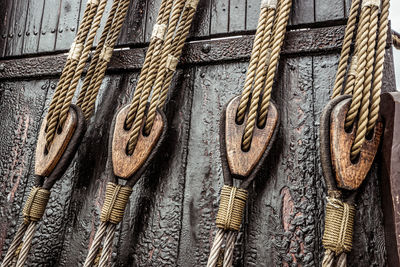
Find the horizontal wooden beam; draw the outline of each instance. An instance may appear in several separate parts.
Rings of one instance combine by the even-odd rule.
[[[181,64],[185,65],[200,64],[216,64],[229,61],[235,61],[246,60],[250,57],[254,36],[252,35],[237,36],[188,42],[184,49],[182,57]],[[337,26],[309,29],[293,30],[288,32],[283,50],[283,55],[288,56],[298,56],[310,54],[325,54],[339,51],[342,43],[345,27],[341,26]],[[24,79],[47,76],[56,76],[61,74],[66,58],[66,53],[61,54],[46,55],[24,58],[19,58],[0,60],[0,79]],[[144,60],[146,48],[122,48],[114,52],[113,56],[108,68],[108,72],[125,71],[134,71],[140,69]]]

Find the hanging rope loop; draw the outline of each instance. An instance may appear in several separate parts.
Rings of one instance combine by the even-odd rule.
[[[129,201],[129,198],[132,192],[132,187],[118,185],[111,182],[107,184],[106,189],[105,200],[101,211],[100,220],[103,222],[110,222],[114,224],[118,224],[123,218],[126,206]]]
[[[355,212],[355,208],[353,205],[343,202],[337,198],[327,197],[326,211],[325,218],[325,227],[322,242],[325,249],[333,251],[337,255],[338,255],[344,252],[350,252],[352,248],[353,227],[354,221]]]
[[[49,200],[50,195],[50,191],[39,187],[33,187],[30,193],[23,209],[24,222],[27,224],[32,221],[36,221],[35,222],[39,221],[42,217],[44,213],[46,207]]]
[[[216,223],[217,227],[222,229],[227,230],[239,231],[248,195],[248,191],[246,190],[231,186],[224,185],[221,191],[221,195],[218,213],[216,219]]]

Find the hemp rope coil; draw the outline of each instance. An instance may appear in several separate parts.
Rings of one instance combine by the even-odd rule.
[[[347,128],[356,127],[356,136],[352,146],[350,155],[352,160],[357,158],[368,134],[373,131],[378,119],[386,43],[387,37],[389,8],[390,0],[353,0],[346,28],[342,50],[332,96],[333,100],[342,95],[352,95],[351,105],[347,114],[345,124]],[[328,190],[323,245],[326,250],[322,264],[323,267],[339,266],[343,267],[347,265],[347,253],[351,251],[355,208],[352,204],[355,192],[348,201],[343,201],[340,191]],[[351,57],[351,46],[355,36],[355,47]],[[358,14],[359,18],[357,23]]]
[[[171,81],[176,68],[198,4],[198,0],[163,0],[160,7],[156,23],[154,26],[150,43],[131,104],[130,109],[125,122],[127,128],[132,130],[130,141],[128,143],[128,153],[133,153],[143,121],[146,120],[147,131],[150,132],[155,118],[155,112],[157,108],[163,108]],[[106,267],[109,263],[117,224],[123,219],[125,208],[129,200],[133,185],[127,181],[129,185],[123,186],[113,183],[108,183],[106,190],[106,194],[100,217],[101,222],[87,255],[84,265],[84,267],[92,266],[99,257],[98,267]],[[151,96],[149,112],[146,112],[148,101],[150,94]],[[86,92],[90,92],[89,88]]]
[[[260,14],[249,65],[246,76],[244,88],[241,95],[239,104],[236,115],[237,122],[243,123],[248,109],[248,115],[241,145],[243,151],[248,151],[250,148],[255,127],[262,127],[265,125],[273,86],[280,54],[285,35],[292,3],[292,0],[262,0]],[[245,188],[249,184],[243,182],[240,188],[225,184],[222,189],[218,213],[216,219],[216,224],[218,228],[210,252],[207,265],[209,267],[216,267],[221,253],[224,253],[223,267],[233,266],[233,253],[238,232],[240,228],[248,194]],[[225,238],[225,249],[222,248]]]
[[[46,133],[47,149],[49,149],[57,131],[62,128],[68,114],[73,97],[87,61],[104,12],[107,0],[96,1],[88,0],[86,8],[76,36],[69,52],[68,57],[49,108],[47,118]],[[89,70],[85,77],[85,81],[90,81],[95,77],[96,84],[85,82],[81,89],[78,105],[83,109],[85,106],[85,118],[88,120],[93,112],[94,104],[99,89],[108,63],[127,12],[130,0],[115,0],[112,6],[105,26],[89,67]],[[5,267],[16,261],[16,266],[22,267],[26,262],[36,228],[37,223],[43,215],[50,195],[50,191],[39,186],[32,189],[23,210],[24,221],[19,228],[9,248],[1,266]],[[106,57],[101,57],[101,53],[106,47],[107,53]],[[107,63],[97,64],[99,60],[106,60]],[[90,85],[91,91],[87,91]],[[39,180],[39,184],[43,182]]]

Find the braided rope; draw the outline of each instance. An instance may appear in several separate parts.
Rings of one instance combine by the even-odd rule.
[[[156,81],[157,76],[159,72],[158,70],[158,66],[165,65],[166,57],[165,59],[164,49],[169,50],[176,27],[185,4],[185,0],[177,0],[173,7],[172,12],[167,29],[167,31],[163,48],[160,53],[153,53],[154,61],[158,63],[153,65],[150,69],[143,90],[141,98],[131,131],[130,136],[128,143],[128,153],[132,154],[137,143],[141,127],[145,116],[145,112],[147,105],[149,95],[153,86]]]
[[[357,47],[357,57],[358,61],[357,72],[357,76],[352,101],[349,110],[347,114],[345,123],[345,127],[348,128],[352,126],[356,118],[359,113],[359,108],[361,104],[363,88],[365,76],[367,62],[366,61],[367,57],[368,41],[368,36],[369,32],[368,27],[368,22],[370,21],[371,11],[370,7],[367,6],[362,9],[360,19],[356,45]]]
[[[113,23],[112,28],[110,32],[111,36],[106,42],[106,44],[100,54],[100,58],[98,63],[96,67],[96,72],[87,91],[85,98],[82,104],[82,109],[87,119],[91,116],[93,112],[96,99],[102,82],[105,75],[105,71],[112,55],[113,49],[117,42],[118,37],[127,13],[129,6],[130,0],[123,0],[119,7],[116,15],[116,19]]]
[[[244,151],[249,151],[253,134],[256,123],[258,112],[259,104],[259,100],[263,86],[265,81],[267,68],[269,64],[269,59],[271,55],[271,51],[270,47],[271,43],[271,35],[275,17],[275,8],[269,8],[267,13],[267,17],[266,26],[264,32],[263,41],[261,46],[259,60],[257,64],[256,74],[254,79],[254,83],[249,112],[243,136],[242,146]]]
[[[84,263],[84,267],[90,267],[95,259],[99,250],[103,238],[106,233],[107,225],[108,227],[108,222],[101,222],[99,227],[97,231],[96,232],[93,242],[89,250],[88,254]]]
[[[258,24],[255,36],[251,55],[249,65],[247,70],[244,88],[242,92],[236,119],[241,122],[244,118],[248,103],[250,100],[251,91],[257,65],[259,59],[260,51],[262,43],[262,38],[264,35],[264,30],[266,26],[266,22],[267,18],[268,10],[267,8],[262,8],[260,12],[259,21],[258,19]]]
[[[25,234],[28,224],[22,223],[18,229],[11,244],[10,245],[5,256],[1,265],[1,267],[7,267],[11,265],[12,261],[16,258],[18,253],[16,252],[21,249],[20,248],[22,244],[22,240]]]
[[[378,24],[378,17],[379,7],[371,7],[371,12],[369,25],[368,38],[367,50],[366,61],[366,67],[362,92],[363,96],[361,102],[361,107],[359,113],[359,118],[357,124],[356,136],[353,144],[351,150],[351,158],[355,159],[360,152],[362,146],[364,142],[367,131],[367,127],[369,112],[370,96],[371,92],[373,73],[374,69],[375,53],[376,39]]]
[[[56,91],[59,91],[57,99],[52,99],[56,103],[50,105],[50,109],[54,105],[53,112],[51,113],[52,117],[48,117],[46,129],[47,129],[46,138],[47,148],[49,148],[54,138],[57,129],[59,125],[59,115],[61,112],[66,96],[68,92],[68,88],[73,77],[77,66],[79,62],[81,51],[79,51],[79,55],[75,56],[71,58],[70,68],[66,70],[62,70],[67,74],[61,76],[65,78],[59,81]],[[89,10],[88,15],[81,27],[82,29],[81,34],[78,34],[75,44],[76,45],[82,46],[85,42],[88,33],[91,27],[93,20],[97,14],[98,8],[105,5],[106,0],[102,0],[102,1],[99,5],[95,2],[90,2]],[[72,45],[70,52],[75,53]]]
[[[136,116],[139,105],[143,91],[143,88],[145,84],[150,70],[155,64],[154,52],[159,50],[163,42],[163,37],[162,39],[157,36],[152,36],[146,55],[140,74],[138,82],[136,86],[134,96],[131,102],[130,109],[127,116],[125,124],[128,129],[132,127],[134,120]],[[161,5],[157,19],[156,25],[166,25],[168,21],[171,10],[172,10],[173,0],[163,0]]]
[[[380,96],[382,85],[385,54],[386,43],[388,32],[390,0],[382,0],[381,14],[376,53],[375,66],[373,81],[371,103],[370,111],[368,119],[367,134],[372,131],[377,121],[379,112],[380,104]]]
[[[116,225],[111,223],[111,224],[108,225],[107,230],[107,235],[106,235],[102,251],[98,267],[105,267],[107,266],[111,255],[113,242],[115,234],[116,229]]]
[[[33,237],[36,231],[37,222],[35,221],[31,221],[33,222],[30,222],[26,230],[20,253],[16,264],[16,267],[23,267],[28,257],[29,252],[32,244]]]
[[[233,231],[229,231],[226,235],[226,242],[224,254],[223,267],[231,267],[233,264],[233,256],[235,244],[237,236],[237,232]]]
[[[272,43],[271,52],[271,57],[267,72],[266,77],[265,85],[263,89],[263,94],[261,103],[260,108],[258,124],[259,126],[263,126],[266,120],[268,109],[271,97],[272,88],[274,81],[279,58],[285,35],[292,3],[292,0],[283,0],[280,4],[278,13],[277,17],[276,28],[273,33],[274,38]]]
[[[105,44],[108,35],[109,35],[114,18],[119,5],[120,0],[115,0],[111,8],[105,25],[99,41],[97,45],[91,61],[89,66],[84,80],[82,86],[77,102],[77,106],[82,106],[83,100],[85,99],[88,87],[92,78],[95,73],[95,71],[100,54]]]
[[[336,97],[341,94],[342,89],[345,78],[348,65],[348,61],[350,56],[350,51],[352,42],[354,37],[354,33],[356,28],[358,11],[360,6],[361,0],[353,0],[350,10],[350,14],[347,22],[342,49],[337,73],[333,91],[332,95],[332,99]]]
[[[222,247],[222,245],[224,238],[224,230],[219,228],[218,229],[215,236],[208,260],[207,265],[207,267],[215,267],[217,264],[220,251]]]

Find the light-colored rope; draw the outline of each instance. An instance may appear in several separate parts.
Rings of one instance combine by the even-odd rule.
[[[84,264],[84,267],[88,267],[92,266],[92,264],[96,257],[102,242],[103,238],[106,233],[107,225],[108,227],[108,222],[101,222],[99,227],[97,231],[96,232],[95,237],[92,244],[90,248]]]
[[[223,267],[231,267],[233,264],[233,259],[234,249],[236,241],[237,233],[236,231],[229,231],[226,235],[226,242],[224,254]]]
[[[266,119],[268,111],[269,104],[271,99],[271,94],[276,72],[281,50],[283,43],[289,18],[289,16],[292,4],[292,0],[281,0],[277,17],[276,27],[273,32],[274,38],[272,42],[271,52],[271,56],[266,77],[265,85],[263,89],[263,94],[260,109],[258,123],[261,126],[265,124]]]
[[[11,244],[10,245],[5,256],[1,265],[1,267],[7,267],[11,265],[11,264],[15,259],[19,253],[17,253],[18,249],[19,251],[22,244],[22,241],[26,231],[28,224],[24,223],[22,223],[18,229]]]
[[[99,263],[99,267],[106,267],[108,264],[112,251],[112,247],[115,233],[116,227],[116,225],[111,223],[111,224],[108,225],[107,230],[107,234],[105,238],[103,247]]]
[[[392,34],[393,45],[396,49],[400,50],[400,37],[396,34]]]
[[[352,42],[354,37],[354,33],[356,28],[358,11],[360,6],[361,0],[353,0],[351,5],[350,12],[345,32],[339,64],[333,91],[332,95],[332,99],[336,97],[341,94],[342,89],[345,78],[349,60]]]
[[[243,136],[242,148],[246,151],[250,149],[253,133],[256,123],[258,112],[260,96],[263,88],[266,76],[267,69],[269,64],[269,60],[271,55],[271,35],[274,23],[275,15],[275,8],[268,9],[266,25],[264,32],[263,40],[260,51],[259,60],[257,66],[254,82],[249,111]]]
[[[215,267],[217,264],[219,255],[224,239],[224,230],[219,228],[218,227],[210,252],[208,260],[207,267]]]
[[[375,62],[373,82],[371,96],[371,105],[368,119],[367,134],[371,132],[375,126],[377,121],[379,112],[380,104],[380,95],[382,87],[383,74],[385,55],[386,42],[388,33],[389,16],[390,0],[382,0],[381,14],[380,21],[377,43],[376,56]]]
[[[173,7],[172,12],[167,29],[165,40],[163,47],[159,53],[154,53],[154,62],[157,62],[157,65],[154,64],[149,70],[148,76],[145,83],[141,98],[131,131],[130,136],[128,143],[128,153],[132,154],[138,140],[144,117],[149,95],[158,75],[158,67],[164,64],[165,66],[163,50],[168,48],[172,41],[173,35],[176,29],[176,26],[179,21],[180,16],[185,4],[185,0],[177,0]]]
[[[16,265],[16,267],[23,267],[28,257],[29,252],[32,244],[33,237],[36,231],[37,223],[37,221],[33,221],[31,222],[30,222],[26,230],[26,231],[22,245]]]
[[[355,159],[360,152],[366,136],[369,111],[370,99],[374,66],[375,58],[375,54],[376,38],[378,26],[378,17],[379,7],[371,7],[370,10],[371,10],[368,33],[368,41],[367,45],[366,58],[365,60],[366,64],[366,68],[363,79],[359,78],[363,81],[362,90],[362,94],[361,107],[359,113],[359,118],[357,123],[356,136],[353,144],[351,150],[351,158]],[[356,87],[357,90],[358,83]]]

